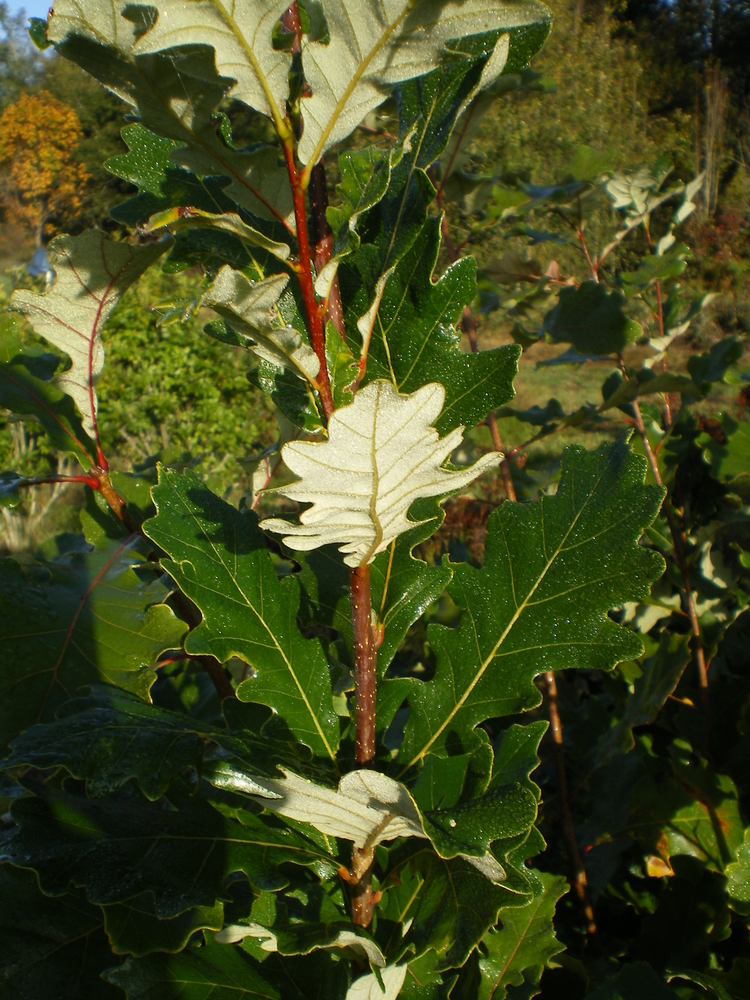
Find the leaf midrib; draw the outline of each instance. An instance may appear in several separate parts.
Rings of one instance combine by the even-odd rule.
[[[201,533],[237,590],[244,600],[245,606],[251,610],[267,632],[288,670],[298,690],[299,694],[331,760],[335,762],[336,756],[330,745],[315,713],[312,708],[306,693],[292,665],[263,616],[244,592],[237,578],[232,572],[200,521],[191,510],[177,490],[172,488],[186,512]]]
[[[539,587],[561,552],[568,538],[583,514],[609,466],[608,464],[600,471],[583,504],[568,528],[554,553],[547,561],[542,571],[522,602],[517,606],[516,610],[487,657],[482,660],[480,655],[480,667],[469,685],[439,727],[422,748],[401,771],[398,776],[399,779],[412,767],[421,760],[461,710],[483,676],[499,650],[529,604],[532,597]],[[541,509],[542,525],[544,521],[544,508],[542,499]],[[478,629],[474,627],[473,632],[478,643]],[[513,580],[512,565],[509,558],[511,581]],[[574,496],[574,481],[570,486]],[[471,615],[471,609],[467,608],[465,613]]]

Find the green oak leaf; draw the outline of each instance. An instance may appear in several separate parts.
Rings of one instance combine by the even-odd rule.
[[[432,948],[440,954],[439,971],[461,966],[484,934],[494,925],[503,906],[522,906],[529,902],[533,891],[529,880],[519,871],[508,871],[506,881],[496,884],[490,881],[464,858],[442,860],[428,847],[416,845],[413,840],[391,854],[391,867],[383,888],[388,890],[383,909],[383,920],[409,925],[401,943],[401,955],[412,945],[419,955]]]
[[[392,166],[387,191],[370,210],[361,214],[359,228],[361,244],[353,254],[345,259],[340,275],[345,302],[349,303],[347,329],[358,329],[366,341],[370,332],[379,297],[392,271],[422,231],[435,190],[426,172],[444,150],[459,114],[478,86],[493,45],[473,57],[452,61],[424,77],[401,84],[395,91],[399,117],[399,139],[404,144],[405,154]]]
[[[107,542],[100,550],[75,552],[50,562],[37,561],[21,565],[9,558],[0,560],[0,603],[4,609],[0,627],[0,749],[17,733],[36,722],[53,720],[57,707],[88,683],[112,683],[145,698],[156,677],[152,668],[164,651],[180,648],[187,627],[164,602],[170,593],[156,567],[141,554],[137,535],[121,541]]]
[[[280,763],[320,779],[320,769],[311,772],[308,749],[301,744],[283,743],[247,729],[234,733],[181,713],[154,706],[120,689],[95,685],[90,696],[73,699],[62,706],[53,722],[34,726],[12,741],[12,754],[1,763],[6,768],[28,765],[41,769],[63,766],[77,779],[86,781],[87,794],[94,797],[110,794],[135,777],[147,798],[155,802],[166,792],[174,776],[185,769],[192,769],[201,775],[205,751],[210,747],[220,747],[225,759],[230,758],[260,775],[277,776],[276,765]]]
[[[432,278],[440,246],[440,221],[435,218],[429,220],[388,281],[378,311],[370,345],[367,379],[388,378],[400,392],[409,393],[427,382],[438,381],[446,387],[446,399],[443,411],[436,425],[442,435],[460,425],[473,426],[485,418],[489,411],[508,402],[514,395],[513,384],[521,351],[517,345],[508,345],[474,354],[466,354],[460,348],[460,337],[453,328],[476,293],[476,265],[473,258],[465,258],[454,265],[434,284]]]
[[[477,570],[464,563],[456,566],[449,590],[455,602],[465,610],[458,629],[430,624],[427,637],[438,661],[434,680],[415,683],[409,697],[410,715],[399,757],[403,774],[429,753],[468,752],[477,744],[476,726],[483,720],[530,709],[542,700],[532,678],[543,671],[568,667],[610,669],[618,662],[641,655],[640,637],[608,619],[607,610],[621,602],[647,596],[651,582],[663,572],[663,558],[638,546],[637,539],[658,513],[664,490],[644,484],[646,460],[632,454],[624,441],[588,453],[578,446],[565,450],[557,495],[545,496],[531,504],[505,504],[489,518],[484,568]]]
[[[89,901],[103,905],[122,903],[149,891],[155,902],[154,916],[163,919],[175,917],[194,907],[213,907],[224,897],[226,877],[235,872],[243,872],[254,886],[278,889],[288,883],[277,867],[286,862],[312,867],[321,875],[335,873],[338,863],[310,839],[283,826],[241,810],[237,820],[223,815],[206,800],[198,796],[179,796],[179,808],[171,810],[124,793],[96,800],[47,787],[33,797],[20,798],[12,806],[12,816],[18,827],[4,844],[4,855],[9,862],[36,870],[42,891],[52,896],[66,892],[71,884],[85,888]]]
[[[100,978],[100,974],[117,963],[103,930],[102,912],[78,892],[51,898],[40,893],[34,873],[5,864],[0,867],[0,995],[17,1000],[118,1000],[119,992]]]
[[[128,1000],[205,1000],[210,996],[212,1000],[344,1000],[348,985],[348,974],[344,963],[334,963],[328,954],[321,951],[307,957],[281,959],[272,955],[261,964],[239,948],[215,943],[209,938],[204,946],[186,949],[177,955],[152,955],[146,958],[129,960],[123,966],[108,973],[107,979],[125,991]]]
[[[139,194],[112,209],[111,214],[116,220],[133,227],[143,224],[154,214],[175,206],[189,205],[202,210],[217,212],[230,211],[235,208],[234,202],[223,193],[230,180],[223,177],[198,178],[189,171],[175,165],[170,155],[179,145],[175,140],[160,138],[137,121],[124,127],[121,132],[122,138],[128,148],[128,153],[109,158],[103,166],[114,175],[138,187]]]
[[[566,287],[560,291],[559,302],[545,317],[543,328],[545,332],[553,341],[570,343],[580,354],[599,355],[619,353],[642,334],[641,325],[628,318],[623,310],[624,299],[620,292],[608,292],[602,284],[594,281],[585,281],[578,288]]]
[[[728,866],[725,871],[727,879],[727,892],[730,907],[737,912],[745,916],[750,915],[750,827],[745,832],[743,842],[738,851],[738,860]]]
[[[472,798],[451,807],[423,811],[422,816],[425,830],[440,856],[444,858],[456,858],[459,854],[483,857],[493,841],[510,839],[528,831],[535,821],[537,813],[537,799],[529,790],[518,785],[493,787],[480,797]]]
[[[213,655],[223,663],[237,655],[252,667],[255,675],[239,685],[238,698],[268,705],[280,715],[298,739],[310,746],[316,755],[334,759],[340,730],[334,710],[327,662],[319,639],[304,640],[295,621],[300,601],[299,582],[292,576],[279,580],[254,512],[240,512],[211,493],[192,471],[181,474],[160,468],[159,483],[152,492],[158,515],[144,524],[144,532],[169,555],[162,565],[187,597],[201,609],[203,622],[189,634],[185,647],[188,653]]]
[[[353,402],[354,394],[351,387],[357,378],[359,370],[357,362],[341,335],[332,323],[328,322],[326,326],[325,345],[327,365],[335,409]]]
[[[203,930],[221,931],[224,921],[224,909],[222,901],[212,906],[193,907],[169,919],[161,919],[157,916],[154,898],[149,891],[126,902],[106,905],[101,908],[104,916],[104,926],[114,953],[118,955],[130,954],[139,957],[158,952],[175,953],[182,950],[196,931]]]
[[[248,379],[252,385],[261,390],[289,421],[310,433],[316,433],[323,429],[323,424],[314,393],[308,383],[300,379],[286,368],[278,367],[265,360],[260,360],[259,364],[248,372]]]
[[[54,447],[62,453],[72,453],[86,469],[96,460],[96,448],[84,429],[81,417],[72,398],[51,382],[60,360],[51,354],[40,355],[22,351],[19,344],[16,351],[5,338],[0,347],[4,348],[0,365],[0,405],[22,417],[31,418],[41,424]],[[5,322],[15,330],[15,321],[8,317]]]
[[[502,908],[499,914],[499,926],[489,931],[482,940],[484,950],[479,962],[482,977],[477,1000],[504,1000],[508,995],[508,987],[519,987],[527,983],[532,986],[538,986],[544,969],[550,960],[565,948],[555,937],[553,922],[556,902],[570,890],[567,881],[563,878],[546,873],[538,873],[542,888],[526,906]]]

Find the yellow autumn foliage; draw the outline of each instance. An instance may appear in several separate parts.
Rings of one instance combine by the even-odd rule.
[[[0,199],[7,219],[30,229],[41,244],[46,221],[63,209],[74,212],[82,205],[82,190],[89,176],[85,166],[76,159],[75,152],[83,137],[80,122],[74,109],[44,91],[34,94],[24,94],[0,114]]]

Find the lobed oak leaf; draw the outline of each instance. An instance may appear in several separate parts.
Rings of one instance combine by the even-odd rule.
[[[76,237],[65,235],[54,239],[47,250],[56,276],[54,285],[45,295],[26,290],[15,291],[10,305],[29,319],[35,331],[71,358],[71,367],[54,379],[55,384],[72,397],[81,412],[85,431],[95,437],[97,403],[95,387],[104,365],[104,350],[101,339],[101,330],[121,296],[138,277],[165,252],[169,244],[165,242],[143,246],[136,246],[108,239],[102,232],[93,230]]]
[[[324,442],[290,442],[281,449],[284,462],[301,480],[279,489],[287,498],[314,505],[301,514],[299,525],[280,519],[268,519],[261,523],[264,529],[284,534],[284,543],[296,550],[311,550],[330,543],[339,544],[339,551],[346,554],[345,563],[353,567],[369,564],[379,552],[384,551],[395,538],[414,527],[407,515],[411,504],[419,498],[442,496],[464,487],[485,471],[498,464],[503,456],[495,452],[481,457],[473,466],[457,471],[443,469],[443,463],[461,442],[463,427],[458,427],[442,439],[432,425],[438,419],[445,399],[445,389],[438,383],[429,384],[409,395],[400,395],[389,381],[377,380],[358,392],[353,403],[334,412],[329,424],[329,439]]]
[[[247,346],[262,359],[278,367],[289,369],[301,378],[314,379],[319,372],[320,362],[312,349],[295,328],[282,324],[276,305],[288,282],[288,275],[275,275],[260,282],[253,283],[227,265],[222,268],[212,286],[202,299],[201,304],[211,307],[247,342]]]

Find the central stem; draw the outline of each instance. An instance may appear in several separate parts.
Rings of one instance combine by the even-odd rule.
[[[375,757],[376,703],[377,678],[376,673],[376,647],[372,624],[370,574],[369,565],[350,570],[351,604],[354,642],[355,664],[356,738],[356,761],[361,766],[369,766]]]

